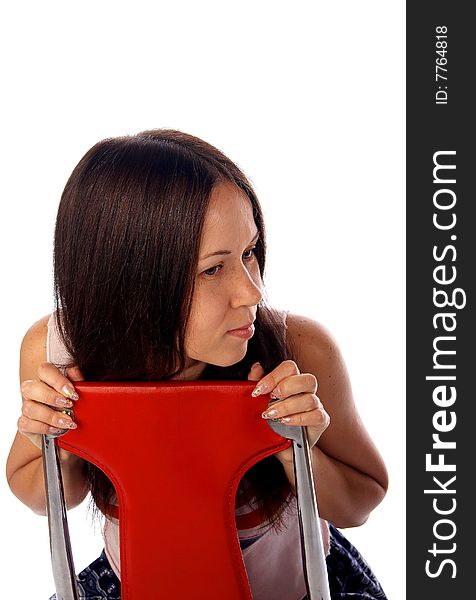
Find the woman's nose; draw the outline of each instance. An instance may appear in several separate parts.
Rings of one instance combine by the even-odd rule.
[[[254,271],[250,272],[243,264],[233,281],[231,293],[231,301],[232,307],[237,307],[245,305],[248,306],[258,305],[262,298],[262,294],[261,287],[262,283],[258,267],[256,267],[256,274]]]

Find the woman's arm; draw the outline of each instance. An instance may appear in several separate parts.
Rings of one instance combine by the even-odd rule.
[[[310,373],[316,377],[318,384],[317,394],[331,423],[322,427],[318,441],[311,451],[315,476],[320,516],[339,527],[351,527],[360,525],[366,521],[371,511],[381,502],[387,490],[388,480],[386,468],[380,455],[361,421],[354,403],[350,381],[344,362],[337,345],[330,334],[322,325],[311,319],[289,314],[287,320],[288,329],[287,333],[288,345],[298,369],[296,373]],[[292,376],[287,376],[279,382],[280,397],[285,399],[272,406],[286,408],[286,387],[291,390]],[[283,453],[280,458],[290,482],[294,487],[294,475],[291,456]],[[289,424],[297,424],[301,417],[305,419],[309,412],[303,412]],[[311,410],[305,406],[303,394],[303,411]],[[280,411],[279,418],[288,411]]]
[[[38,514],[46,514],[46,506],[41,449],[39,447],[39,432],[46,432],[47,427],[58,426],[57,420],[65,415],[53,411],[51,405],[55,397],[66,397],[59,391],[68,380],[52,365],[46,362],[46,341],[48,316],[33,325],[26,334],[21,345],[20,358],[20,380],[22,387],[31,390],[27,403],[23,404],[22,414],[18,422],[19,430],[16,435],[9,454],[6,469],[7,480],[12,491],[20,500]],[[84,460],[61,449],[60,454],[66,503],[69,509],[81,503],[88,492],[83,470]],[[28,386],[23,383],[30,380]]]

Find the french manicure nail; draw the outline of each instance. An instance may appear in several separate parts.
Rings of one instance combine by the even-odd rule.
[[[55,403],[57,406],[64,407],[71,407],[73,406],[73,402],[72,404],[71,400],[60,397],[58,397],[55,399]]]
[[[261,394],[266,390],[268,389],[268,386],[265,384],[261,384],[257,386],[256,387],[252,392],[251,394],[254,398],[255,397]]]
[[[276,409],[271,409],[271,410],[263,412],[262,415],[262,417],[266,419],[268,418],[272,419],[276,417],[278,413]]]
[[[73,400],[78,400],[79,396],[78,395],[72,386],[65,384],[62,389],[62,391],[64,395]]]
[[[71,420],[60,418],[58,421],[58,423],[61,427],[69,429],[73,429],[77,428],[77,424]]]
[[[279,422],[284,423],[288,423],[292,420],[291,419],[290,417],[283,417],[279,419]]]

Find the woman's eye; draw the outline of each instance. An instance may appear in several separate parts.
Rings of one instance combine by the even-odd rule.
[[[243,256],[245,259],[250,258],[255,255],[256,246],[253,247],[248,250],[246,250],[243,254]],[[250,255],[246,256],[245,255],[247,254],[250,253]]]
[[[221,265],[217,265],[217,266],[212,267],[204,271],[203,270],[203,274],[210,276],[212,276],[216,274],[221,267]]]
[[[219,270],[224,266],[222,265],[217,265],[215,266],[210,268],[203,271],[202,274],[203,274],[207,276],[213,276],[217,274]],[[245,260],[249,260],[255,256],[255,254],[256,246],[254,247],[249,249],[244,252],[242,256]]]

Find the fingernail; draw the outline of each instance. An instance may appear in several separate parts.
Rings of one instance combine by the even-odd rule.
[[[61,417],[58,421],[58,423],[62,428],[73,429],[77,428],[77,424],[74,421],[62,418]]]
[[[257,386],[254,389],[251,394],[254,398],[255,397],[261,394],[266,390],[268,389],[268,386],[265,384],[261,384]]]
[[[270,397],[273,399],[277,399],[281,397],[281,392],[278,386],[271,392]]]
[[[254,367],[260,366],[260,362],[255,362],[251,367],[251,369],[256,368]]]
[[[63,398],[64,397],[58,397],[55,399],[55,403],[57,406],[64,407],[72,407],[73,405],[73,403],[71,401],[71,400]]]
[[[290,417],[283,417],[279,419],[278,418],[279,422],[284,423],[288,423],[292,420],[291,419]]]
[[[271,409],[271,410],[263,412],[262,415],[262,417],[266,419],[271,418],[271,419],[276,417],[278,415],[278,411],[275,409]]]
[[[79,396],[78,395],[72,386],[65,384],[62,389],[62,391],[64,395],[73,400],[78,400]]]

